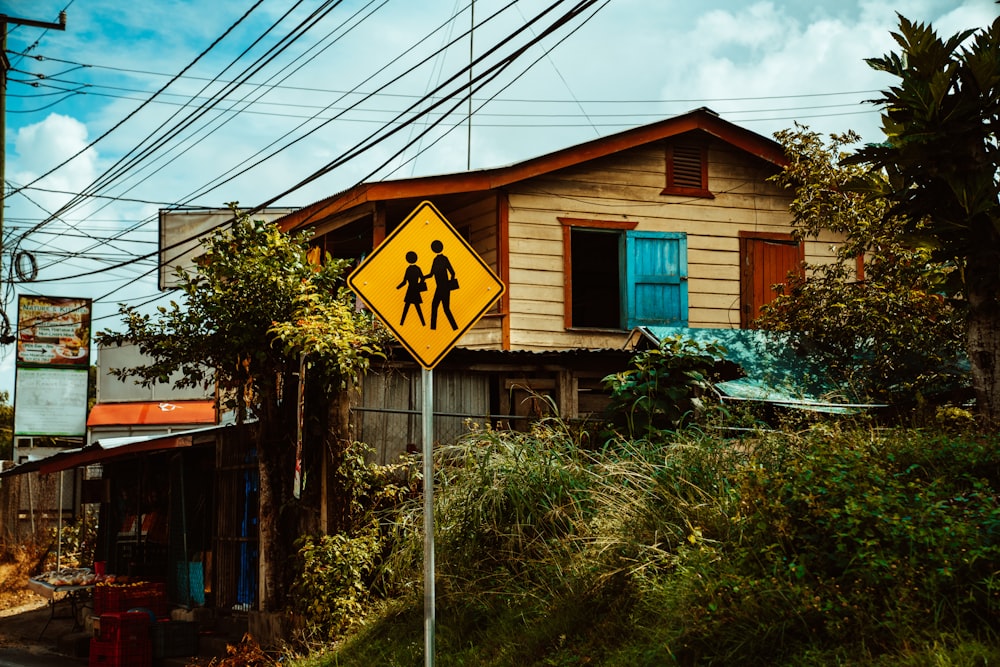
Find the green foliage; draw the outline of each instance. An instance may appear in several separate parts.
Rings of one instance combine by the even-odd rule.
[[[437,658],[441,665],[683,665],[974,664],[962,660],[995,658],[1000,591],[995,564],[1000,561],[1000,442],[994,437],[931,434],[909,429],[874,431],[861,424],[820,422],[803,431],[757,433],[744,441],[727,441],[688,431],[617,444],[597,452],[580,448],[558,422],[547,422],[530,434],[481,430],[459,446],[439,452],[436,500],[438,608]],[[390,559],[411,565],[394,569],[393,599],[381,615],[317,665],[412,664],[421,654],[420,508],[415,504],[401,513]]]
[[[801,126],[777,134],[777,139],[784,145],[790,164],[771,180],[796,192],[791,205],[797,236],[816,237],[826,228],[843,235],[845,241],[837,247],[836,262],[808,267],[808,279],[791,275],[778,297],[764,308],[757,324],[772,330],[794,332],[800,352],[827,370],[833,383],[850,387],[856,398],[910,402],[916,397],[963,386],[966,370],[956,361],[963,356],[964,304],[941,297],[946,284],[956,275],[953,266],[933,262],[929,249],[907,245],[902,218],[887,215],[888,204],[884,200],[868,198],[848,186],[859,178],[878,178],[862,166],[843,164],[846,146],[857,141],[855,134],[833,135],[826,144],[819,135]],[[865,256],[863,281],[856,277],[856,259]]]
[[[875,102],[883,106],[883,129],[887,141],[861,149],[854,161],[868,163],[885,170],[886,178],[864,182],[869,188],[889,201],[891,213],[900,214],[914,240],[928,244],[939,258],[964,262],[969,256],[985,252],[995,253],[1000,234],[993,225],[1000,217],[1000,185],[997,181],[997,127],[1000,122],[1000,18],[980,30],[965,30],[941,39],[930,25],[910,21],[900,15],[898,32],[892,34],[901,51],[866,60],[873,69],[892,75],[898,80]]]
[[[478,427],[457,445],[442,449],[438,495],[435,509],[436,539],[440,548],[437,562],[446,595],[489,589],[512,596],[523,590],[533,590],[551,580],[555,573],[546,571],[544,564],[560,560],[557,554],[565,548],[565,542],[585,529],[587,517],[592,510],[588,494],[589,476],[586,465],[587,454],[577,448],[559,421],[537,423],[530,433],[504,432]],[[400,539],[413,549],[397,558],[396,576],[410,576],[413,570],[404,564],[418,562],[422,544],[403,534]],[[420,528],[422,505],[413,503],[397,525],[412,530]],[[535,445],[540,441],[547,443],[543,449]]]
[[[348,505],[342,511],[351,519],[345,532],[326,535],[303,535],[296,542],[297,557],[296,577],[290,589],[291,606],[303,619],[302,633],[297,639],[304,645],[328,642],[363,621],[371,606],[371,595],[384,591],[380,580],[387,570],[384,559],[387,538],[391,533],[391,525],[384,517],[412,495],[412,490],[407,483],[406,464],[383,466],[369,462],[371,448],[363,443],[353,443],[345,451],[335,474],[337,478],[336,486],[345,490],[341,499]]]
[[[133,342],[152,361],[144,366],[111,370],[122,379],[133,378],[145,386],[166,382],[177,373],[176,387],[217,387],[222,401],[242,421],[256,417],[256,451],[261,472],[261,508],[260,527],[267,595],[260,603],[265,610],[281,609],[288,589],[289,569],[280,567],[293,553],[294,538],[306,529],[309,518],[302,502],[292,495],[293,460],[298,426],[296,406],[301,395],[308,407],[303,452],[304,479],[327,455],[334,466],[339,465],[339,446],[348,439],[331,425],[330,403],[335,393],[366,368],[369,356],[380,352],[381,337],[370,316],[354,311],[354,299],[341,284],[346,264],[329,258],[320,266],[309,260],[308,234],[287,235],[269,223],[253,220],[233,206],[234,221],[204,239],[194,272],[177,274],[184,299],[159,308],[154,316],[123,305],[125,332],[104,331],[97,335],[98,342],[107,345]],[[307,483],[300,499],[318,496]],[[304,379],[297,374],[304,355],[308,366]]]
[[[370,579],[381,551],[378,524],[373,525],[353,536],[338,534],[302,537],[298,544],[299,574],[291,589],[293,609],[302,615],[305,621],[303,641],[326,641],[362,622],[365,616]]]
[[[0,394],[0,460],[13,460],[13,406],[10,402],[9,392],[3,390]]]
[[[50,528],[51,544],[55,545],[57,541],[61,539],[61,550],[59,559],[63,567],[90,567],[94,560],[94,553],[97,541],[97,526],[98,520],[96,508],[92,505],[84,505],[84,510],[76,521],[63,523],[61,533],[56,527]],[[54,569],[56,565],[56,554],[54,548],[50,548],[44,569]]]
[[[603,378],[603,383],[611,392],[610,413],[617,424],[626,426],[629,436],[649,436],[660,430],[680,428],[705,408],[704,398],[709,389],[712,368],[722,359],[725,349],[716,343],[703,344],[678,335],[663,339],[658,348],[637,353],[632,358],[629,369]]]
[[[893,83],[876,102],[883,106],[882,123],[886,141],[862,148],[850,161],[871,165],[870,177],[859,179],[857,188],[889,203],[886,215],[901,217],[909,242],[930,249],[932,260],[952,263],[956,270],[944,287],[965,299],[967,306],[967,348],[978,411],[985,424],[994,429],[1000,422],[1000,309],[997,305],[1000,279],[1000,180],[996,179],[1000,158],[997,129],[1000,124],[1000,18],[979,30],[966,30],[941,39],[930,25],[912,22],[900,15],[898,32],[892,34],[900,50],[866,61],[875,69],[895,77]]]
[[[233,204],[234,222],[202,241],[202,251],[193,274],[177,270],[183,302],[173,301],[153,316],[124,305],[121,309],[126,328],[125,332],[101,331],[96,338],[104,345],[132,341],[154,361],[145,367],[112,369],[120,378],[135,377],[143,386],[167,381],[174,372],[181,371],[177,387],[218,385],[241,411],[250,408],[262,419],[273,413],[282,386],[290,386],[301,354],[307,354],[314,368],[326,372],[334,387],[366,368],[368,354],[377,354],[379,338],[368,315],[354,312],[354,300],[340,283],[346,264],[329,259],[319,267],[308,260],[308,234],[287,235],[271,224],[242,215]]]
[[[833,644],[847,633],[874,649],[883,650],[906,643],[922,627],[945,629],[968,627],[986,631],[1000,604],[994,565],[1000,555],[1000,505],[997,500],[998,476],[996,442],[976,439],[932,439],[909,432],[869,433],[820,429],[806,435],[777,468],[747,470],[740,476],[743,544],[732,551],[731,569],[720,585],[706,588],[713,605],[737,609],[744,603],[750,581],[768,581],[780,591],[789,617],[789,629],[801,641]],[[756,624],[738,612],[741,623]]]

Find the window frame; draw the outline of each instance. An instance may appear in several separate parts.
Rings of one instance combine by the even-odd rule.
[[[564,284],[563,301],[564,328],[569,331],[609,331],[626,331],[632,328],[629,323],[636,318],[636,313],[630,311],[635,308],[634,271],[629,269],[628,260],[630,248],[638,239],[649,238],[670,239],[678,242],[678,284],[681,313],[681,320],[675,326],[687,326],[688,321],[687,274],[687,235],[682,232],[636,232],[637,221],[622,221],[583,219],[559,217],[563,235]],[[596,231],[616,232],[620,292],[618,326],[613,329],[573,324],[573,267],[572,232],[574,228],[588,229]]]
[[[708,142],[703,140],[667,141],[665,148],[665,171],[666,185],[660,194],[669,195],[677,195],[702,198],[715,198],[709,188],[708,159]],[[681,148],[693,154],[697,151],[700,170],[700,186],[695,187],[690,185],[677,183],[679,170],[676,166]],[[689,154],[688,159],[692,159]]]

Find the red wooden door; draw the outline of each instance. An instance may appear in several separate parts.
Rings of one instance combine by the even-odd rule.
[[[802,264],[804,260],[804,250],[801,244],[788,234],[757,232],[740,232],[741,292],[741,328],[751,328],[755,319],[759,316],[761,307],[774,299],[778,295],[773,286],[785,283],[789,273],[802,274]]]

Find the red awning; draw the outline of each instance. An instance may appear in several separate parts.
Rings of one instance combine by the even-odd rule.
[[[196,400],[194,401],[101,403],[94,405],[88,416],[87,426],[138,425],[201,424],[217,424],[217,418],[214,400]]]

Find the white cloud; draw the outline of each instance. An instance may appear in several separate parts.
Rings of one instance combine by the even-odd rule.
[[[57,190],[78,191],[91,182],[96,174],[97,152],[92,149],[85,149],[88,143],[88,133],[86,125],[71,117],[52,113],[41,122],[23,127],[17,130],[14,143],[16,155],[14,163],[16,168],[11,177],[20,185],[27,184],[78,153],[83,152],[52,174],[45,177],[38,186]],[[39,199],[52,199],[51,195],[39,194]]]

